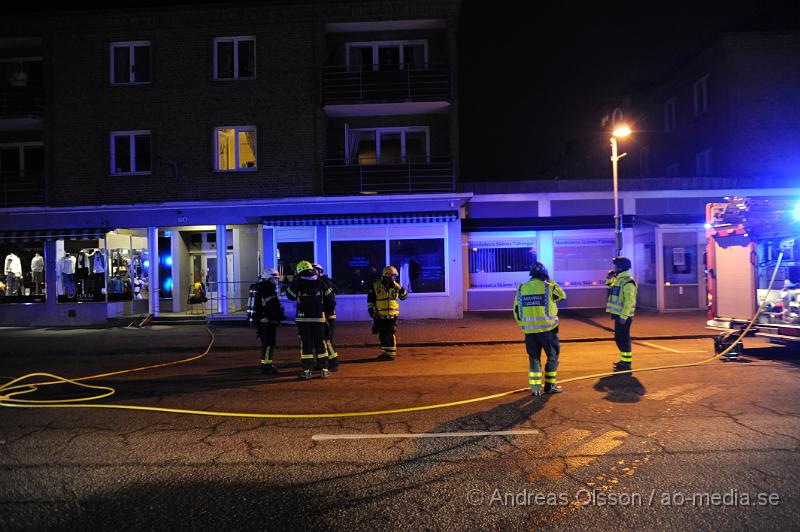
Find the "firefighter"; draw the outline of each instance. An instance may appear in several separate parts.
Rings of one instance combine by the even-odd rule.
[[[257,335],[260,339],[262,347],[261,354],[261,367],[263,372],[269,374],[277,374],[278,370],[273,365],[273,359],[276,342],[276,332],[280,322],[286,319],[284,308],[278,297],[277,288],[280,282],[280,274],[276,269],[270,268],[262,274],[257,283],[250,286],[250,294],[248,302],[248,317],[251,327],[254,322],[257,328]]]
[[[325,345],[325,308],[330,305],[329,296],[325,295],[327,289],[310,262],[303,260],[296,265],[296,277],[286,292],[287,298],[297,302],[296,321],[301,347],[301,358],[302,370],[300,378],[306,380],[311,379],[315,355],[322,379],[329,377],[328,360],[328,355]]]
[[[324,273],[324,269],[319,263],[314,263],[313,266],[326,288],[325,293],[328,302],[325,309],[325,344],[328,355],[328,367],[331,372],[337,372],[339,364],[338,355],[333,344],[333,339],[335,331],[336,319],[335,306],[336,308],[336,286],[334,281]]]
[[[543,348],[546,356],[544,387],[544,393],[559,393],[563,391],[556,383],[560,345],[558,335],[558,308],[556,303],[566,299],[566,294],[560,286],[549,278],[548,271],[542,263],[536,262],[530,268],[531,279],[517,287],[514,303],[514,317],[520,327],[525,334],[525,345],[529,360],[529,384],[532,396],[541,396],[542,380],[540,355]]]
[[[373,333],[378,333],[379,341],[382,352],[377,358],[381,360],[394,360],[397,352],[396,335],[397,320],[399,313],[399,300],[405,300],[407,296],[407,290],[397,282],[399,275],[398,270],[393,266],[386,266],[382,272],[382,277],[371,284],[368,294],[368,310],[370,317],[374,320]]]
[[[606,283],[608,290],[608,297],[606,311],[609,312],[614,323],[614,337],[621,356],[612,368],[616,371],[626,371],[631,369],[632,363],[632,344],[630,331],[633,316],[635,312],[637,292],[637,285],[631,274],[631,262],[627,257],[617,256],[612,261],[615,267],[608,272]]]

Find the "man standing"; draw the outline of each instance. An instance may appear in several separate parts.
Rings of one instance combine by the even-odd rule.
[[[520,327],[525,334],[525,345],[529,360],[529,385],[533,396],[541,395],[542,374],[540,356],[543,348],[547,358],[545,368],[545,393],[559,393],[563,390],[556,384],[560,345],[558,335],[558,309],[556,303],[566,299],[566,294],[560,286],[550,279],[546,268],[541,262],[535,262],[530,269],[531,280],[518,286],[514,302],[514,317]]]
[[[405,300],[407,296],[407,290],[396,281],[399,276],[398,270],[393,266],[386,266],[383,270],[381,278],[373,282],[368,292],[368,311],[374,322],[373,332],[377,332],[382,353],[377,357],[381,360],[394,360],[397,352],[396,335],[397,319],[399,315],[399,300]]]
[[[328,367],[331,372],[337,372],[339,363],[338,354],[334,347],[333,343],[336,321],[336,315],[335,311],[336,303],[336,290],[335,283],[329,276],[325,275],[323,267],[319,263],[314,263],[313,266],[325,287],[326,304],[325,311],[325,344],[328,355]]]
[[[630,331],[636,305],[637,287],[635,280],[631,277],[631,261],[625,257],[619,256],[612,259],[615,269],[608,272],[606,283],[608,290],[608,297],[606,311],[609,312],[614,323],[614,333],[615,341],[620,353],[619,361],[615,363],[613,367],[614,371],[627,371],[632,369],[632,344]]]
[[[330,305],[329,296],[325,295],[326,289],[313,266],[310,262],[304,260],[299,262],[296,267],[296,277],[285,293],[290,300],[297,301],[296,320],[301,347],[301,361],[303,369],[300,378],[306,380],[311,379],[311,373],[316,355],[320,371],[320,377],[324,379],[329,376],[328,361],[328,355],[324,340],[325,328],[325,308]]]
[[[269,374],[277,374],[278,370],[273,365],[273,359],[277,334],[277,326],[286,318],[284,309],[278,297],[277,288],[280,281],[280,274],[275,268],[269,268],[262,275],[258,282],[250,287],[250,295],[248,305],[248,317],[251,325],[255,322],[257,329],[257,335],[260,339],[262,348],[261,353],[261,367],[263,372]]]

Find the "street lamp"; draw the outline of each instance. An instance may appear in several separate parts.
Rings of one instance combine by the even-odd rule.
[[[629,127],[625,124],[621,124],[615,128],[610,139],[611,149],[611,156],[613,179],[614,222],[615,223],[616,255],[619,256],[622,254],[622,226],[619,213],[618,190],[618,160],[628,154],[624,153],[618,155],[617,144],[617,138],[621,138],[630,135],[631,131]]]

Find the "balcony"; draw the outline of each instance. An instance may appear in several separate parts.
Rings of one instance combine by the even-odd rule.
[[[21,176],[17,173],[4,173],[0,175],[0,206],[4,207],[34,205],[42,205],[45,201],[45,182],[43,174]]]
[[[340,107],[348,108],[372,104],[384,108],[387,114],[411,114],[418,111],[405,109],[409,107],[420,108],[419,112],[429,112],[448,107],[451,100],[451,72],[449,67],[445,65],[438,66],[430,65],[426,68],[402,68],[398,65],[381,65],[381,70],[348,68],[342,65],[323,68],[322,91],[323,105],[330,116],[339,116]]]
[[[44,115],[44,93],[43,88],[39,85],[28,83],[25,87],[0,86],[0,119],[29,117],[42,118]]]
[[[327,160],[323,165],[323,195],[382,194],[407,194],[455,192],[455,171],[453,162],[449,157],[431,158],[426,160],[389,164],[366,164],[350,163],[342,159]]]

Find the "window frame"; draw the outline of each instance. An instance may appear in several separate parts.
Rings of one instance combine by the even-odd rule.
[[[256,125],[239,125],[235,126],[218,126],[214,128],[214,172],[223,173],[250,172],[254,172],[258,171],[258,129]],[[232,169],[223,169],[219,168],[219,131],[228,129],[233,129],[235,142],[235,158],[236,168]],[[255,166],[242,168],[240,166],[240,158],[238,137],[239,131],[252,131],[256,134],[255,141],[255,148],[254,152],[255,158]]]
[[[128,131],[112,131],[109,136],[110,142],[109,175],[114,176],[139,175],[152,175],[154,158],[152,130],[132,130]],[[124,136],[128,136],[130,145],[130,165],[131,171],[127,172],[116,172],[116,163],[115,138]],[[150,170],[144,171],[135,170],[136,155],[135,140],[136,136],[143,136],[145,135],[149,136],[150,152]]]
[[[427,39],[414,39],[410,40],[363,41],[345,42],[345,67],[347,72],[351,71],[350,56],[350,52],[351,48],[372,48],[372,72],[380,72],[379,55],[379,48],[384,48],[399,47],[399,70],[405,70],[404,51],[404,46],[409,45],[423,45],[424,55],[424,64],[423,69],[427,70],[429,67],[429,48]]]
[[[708,112],[709,105],[708,84],[709,75],[706,74],[694,82],[692,87],[693,97],[693,106],[694,116],[698,117]]]
[[[115,86],[140,85],[151,84],[153,79],[152,58],[152,43],[148,40],[141,40],[137,41],[118,41],[109,43],[109,63],[110,65],[109,78],[110,85]],[[135,81],[135,46],[144,46],[145,44],[148,49],[148,54],[150,58],[150,72],[149,81]],[[128,82],[117,82],[114,80],[115,68],[115,57],[114,52],[115,48],[129,48],[129,64],[131,69],[128,74]]]
[[[664,132],[670,132],[675,130],[677,126],[676,113],[676,98],[672,97],[664,103]]]
[[[7,149],[16,148],[18,152],[20,173],[19,171],[19,177],[28,177],[25,171],[25,147],[39,147],[43,149],[45,144],[43,141],[31,141],[29,142],[20,142],[0,143],[0,149]],[[2,167],[0,167],[0,172],[2,172]]]
[[[709,147],[695,154],[695,174],[699,177],[711,176],[711,159],[712,151]]]
[[[215,37],[212,44],[213,66],[213,79],[216,81],[228,81],[251,80],[257,79],[257,46],[256,35],[244,35],[240,36]],[[224,42],[229,42],[233,43],[233,77],[227,78],[223,78],[219,77],[219,63],[218,44]],[[253,76],[239,76],[239,43],[243,41],[253,41]]]
[[[357,152],[358,144],[351,147],[356,150],[356,153],[350,153],[351,149],[350,136],[354,133],[371,132],[375,132],[376,156],[376,160],[375,165],[388,164],[381,162],[380,137],[380,133],[400,133],[401,153],[401,162],[392,164],[407,164],[406,143],[406,133],[417,133],[421,132],[425,134],[425,162],[429,164],[431,159],[430,148],[430,126],[398,126],[396,127],[346,128],[347,136],[347,140],[345,144],[345,156],[348,164],[359,164],[357,156]]]

